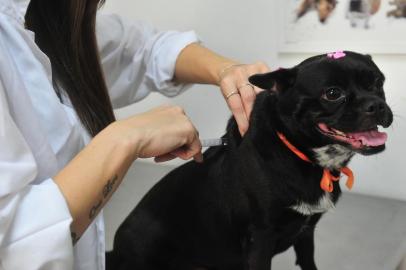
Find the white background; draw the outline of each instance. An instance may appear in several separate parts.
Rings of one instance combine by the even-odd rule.
[[[245,62],[264,61],[274,68],[281,66],[286,67],[293,66],[311,54],[287,53],[277,55],[279,37],[283,28],[283,23],[277,19],[282,11],[275,8],[274,0],[252,0],[248,1],[238,0],[151,0],[147,1],[127,0],[108,0],[104,11],[118,13],[130,18],[146,20],[161,29],[195,30],[208,47],[222,54]],[[406,132],[406,55],[392,54],[374,54],[373,58],[388,78],[385,87],[389,104],[395,113],[395,120],[392,127],[388,129],[389,139],[387,146],[387,151],[380,155],[369,157],[356,157],[352,163],[351,167],[356,175],[355,185],[353,192],[375,195],[406,200],[405,157],[406,148],[404,143]],[[222,136],[229,113],[218,89],[211,86],[195,86],[186,93],[169,101],[183,106],[198,128],[202,138],[209,138]],[[166,98],[153,94],[145,100],[119,112],[120,117],[149,109],[153,106],[168,102]],[[317,21],[316,12],[311,12],[306,16],[313,16]]]

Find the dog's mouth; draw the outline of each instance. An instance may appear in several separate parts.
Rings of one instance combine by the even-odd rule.
[[[319,123],[318,128],[321,133],[337,141],[343,142],[348,144],[355,150],[361,150],[371,148],[376,148],[384,146],[387,140],[387,133],[378,131],[378,127],[373,128],[369,130],[357,132],[348,132],[346,133],[333,128],[329,127],[324,123]]]

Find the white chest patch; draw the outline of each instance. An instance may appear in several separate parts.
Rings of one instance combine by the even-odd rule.
[[[291,206],[290,208],[295,211],[303,215],[311,215],[319,213],[324,213],[330,210],[335,208],[335,206],[331,198],[331,194],[326,192],[320,199],[318,203],[316,204],[310,204],[303,202],[301,202],[296,205]]]
[[[347,161],[354,155],[353,151],[341,145],[337,144],[329,145],[319,148],[313,148],[317,162],[321,167],[330,169],[330,170],[342,168]]]

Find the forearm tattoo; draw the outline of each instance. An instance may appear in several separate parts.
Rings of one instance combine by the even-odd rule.
[[[89,219],[93,219],[96,215],[103,204],[105,199],[109,196],[114,189],[116,184],[118,180],[118,175],[116,175],[111,179],[109,180],[103,188],[102,193],[103,197],[102,198],[97,204],[92,207],[89,213]]]
[[[99,209],[102,205],[103,204],[103,200],[100,200],[96,205],[92,207],[89,213],[89,219],[93,219],[96,215]]]
[[[108,197],[111,192],[114,188],[114,186],[116,183],[118,179],[118,176],[116,175],[110,180],[109,180],[103,189],[103,197],[104,199]]]

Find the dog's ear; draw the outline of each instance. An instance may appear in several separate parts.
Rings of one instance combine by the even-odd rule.
[[[249,78],[249,82],[253,85],[266,90],[275,90],[279,92],[290,87],[295,83],[297,71],[294,67],[293,69],[279,69],[275,71],[269,73],[259,74],[254,75]]]

